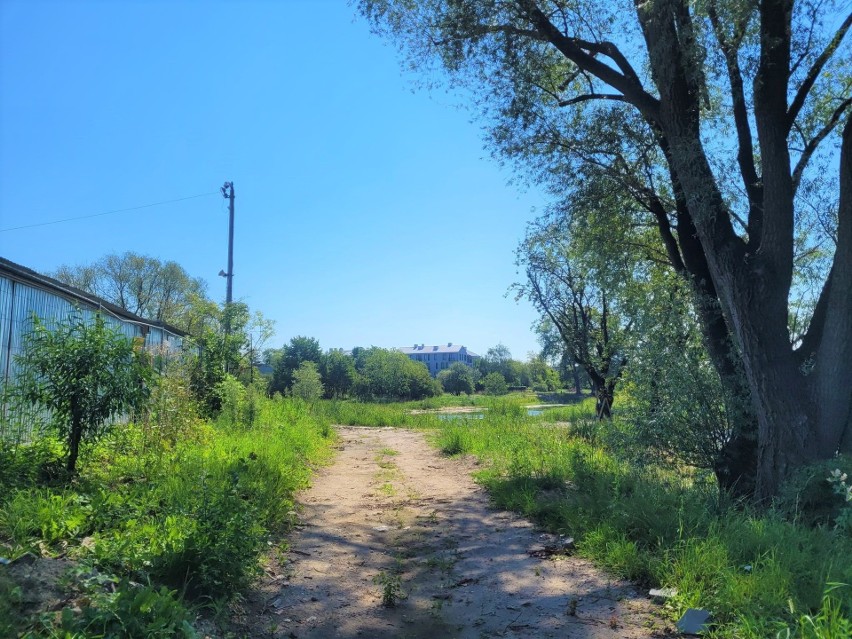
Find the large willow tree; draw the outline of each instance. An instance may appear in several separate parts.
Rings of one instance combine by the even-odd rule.
[[[852,19],[833,2],[777,0],[648,0],[641,2],[586,0],[362,0],[358,6],[376,30],[395,39],[408,61],[430,81],[446,77],[469,93],[482,112],[495,153],[512,160],[560,197],[570,196],[590,170],[602,171],[641,204],[656,225],[671,264],[692,283],[709,353],[723,380],[735,386],[734,371],[742,369],[753,409],[754,429],[745,426],[730,442],[731,485],[750,485],[759,500],[773,496],[783,478],[800,465],[852,450],[852,133],[848,42],[844,41]]]

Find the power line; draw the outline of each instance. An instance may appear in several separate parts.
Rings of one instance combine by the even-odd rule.
[[[68,218],[45,222],[0,229],[0,233],[24,229],[44,226],[97,217],[118,213],[133,211],[161,205],[179,202],[202,197],[219,194],[218,190],[176,199],[162,201],[138,206],[114,210],[88,215]]]

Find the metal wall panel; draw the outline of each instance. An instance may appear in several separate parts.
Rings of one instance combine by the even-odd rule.
[[[183,338],[161,327],[149,326],[114,316],[104,309],[98,309],[90,304],[74,301],[50,291],[38,288],[4,276],[0,276],[0,391],[15,380],[18,369],[17,356],[22,354],[26,335],[32,330],[34,315],[48,328],[52,328],[75,312],[81,313],[84,319],[92,321],[99,311],[109,326],[117,329],[130,339],[145,335],[145,347],[160,348],[164,346],[170,351],[182,349]],[[11,423],[8,413],[9,406],[3,405],[2,409],[3,423]],[[33,435],[31,427],[27,433],[16,432],[13,436],[28,438]],[[0,422],[0,436],[9,436],[4,430]],[[31,416],[26,420],[36,424],[39,420]],[[48,415],[42,414],[42,419]]]

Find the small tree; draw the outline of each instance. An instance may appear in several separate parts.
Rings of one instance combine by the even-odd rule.
[[[366,348],[355,348],[353,352],[358,378],[352,389],[354,395],[362,401],[385,400],[417,400],[438,395],[442,392],[441,385],[431,377],[425,365],[420,362],[415,362],[402,353],[376,347]]]
[[[508,393],[508,387],[505,379],[501,373],[497,372],[492,372],[485,376],[483,380],[483,388],[487,395],[504,395]]]
[[[280,350],[280,355],[277,357],[272,380],[269,389],[270,393],[279,392],[284,393],[291,390],[296,372],[304,361],[313,362],[318,365],[322,362],[323,354],[318,341],[313,338],[302,336],[292,337],[289,343],[284,345]]]
[[[309,361],[303,361],[293,374],[293,382],[291,388],[291,393],[294,397],[298,397],[306,401],[314,401],[320,398],[323,394],[324,390],[320,375],[316,363]]]
[[[76,312],[52,329],[48,328],[35,316],[33,329],[25,338],[24,353],[18,360],[22,370],[19,380],[23,396],[27,402],[49,410],[61,437],[65,440],[68,450],[66,468],[69,473],[75,473],[80,444],[83,439],[94,440],[108,430],[112,418],[140,408],[148,397],[151,371],[142,348],[115,329],[108,327],[102,315],[96,315],[93,321],[86,321],[80,312]]]
[[[353,357],[338,350],[330,350],[323,356],[321,366],[321,375],[326,397],[331,399],[344,397],[349,394],[357,376],[355,365],[355,361]]]
[[[472,368],[460,362],[456,362],[449,367],[438,374],[438,380],[441,384],[445,392],[459,395],[463,392],[469,395],[474,392],[474,372]]]

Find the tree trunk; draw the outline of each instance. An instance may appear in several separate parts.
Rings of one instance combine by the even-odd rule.
[[[615,381],[607,381],[597,376],[589,375],[592,381],[593,393],[596,398],[596,414],[599,420],[607,419],[611,419],[612,415],[611,410],[613,402]]]
[[[841,440],[828,433],[825,445],[817,447],[817,434],[833,427],[820,423],[820,415],[835,412],[821,407],[813,395],[814,378],[803,374],[792,351],[787,326],[788,296],[792,272],[793,194],[785,125],[786,118],[785,77],[778,72],[785,64],[782,37],[778,44],[771,38],[764,40],[761,61],[762,79],[755,102],[763,173],[763,199],[759,204],[760,232],[746,241],[737,236],[701,140],[698,99],[700,92],[697,79],[687,73],[694,61],[687,59],[690,53],[681,47],[669,4],[643,4],[639,12],[651,60],[655,84],[660,92],[659,125],[669,143],[671,160],[708,267],[710,277],[739,348],[758,427],[755,496],[764,503],[775,494],[781,482],[794,468],[825,455],[833,446],[836,451]],[[734,467],[748,456],[749,440],[736,441],[726,452]],[[822,393],[819,398],[833,404],[838,399]],[[845,378],[835,369],[834,384]],[[848,361],[842,368],[849,373]]]
[[[82,421],[79,415],[73,413],[71,428],[68,441],[69,449],[69,453],[66,465],[66,470],[69,476],[76,472],[76,464],[78,457],[80,443],[82,435]]]
[[[692,288],[694,305],[698,314],[704,345],[718,375],[725,393],[726,406],[733,428],[729,438],[717,455],[713,469],[720,487],[735,499],[749,499],[753,494],[756,485],[758,422],[752,408],[750,392],[744,373],[738,364],[741,360],[741,355],[737,350],[733,336],[722,311],[718,294],[712,280],[708,265],[681,192],[676,188],[676,196],[678,212],[678,244],[683,257],[682,264]],[[679,184],[673,171],[673,183]]]
[[[788,300],[794,267],[795,195],[788,136],[792,123],[787,103],[790,91],[792,0],[762,0],[756,7],[759,12],[760,57],[754,79],[754,112],[761,172],[759,183],[742,168],[749,199],[748,238],[738,236],[701,136],[701,99],[706,93],[702,54],[688,2],[636,2],[636,11],[646,44],[653,81],[659,97],[646,93],[631,66],[615,59],[618,69],[608,66],[554,26],[534,1],[519,2],[535,28],[567,58],[609,85],[661,129],[669,145],[672,167],[698,238],[709,275],[739,352],[757,425],[755,496],[764,503],[775,494],[782,480],[795,468],[813,460],[829,458],[839,450],[852,451],[852,396],[847,385],[852,377],[852,118],[847,118],[841,151],[839,225],[833,266],[804,342],[809,348],[802,356],[793,351],[787,326]],[[732,468],[748,476],[754,443],[749,430],[737,434],[724,453]],[[740,158],[753,161],[751,148],[741,149]],[[746,117],[736,123],[739,129],[750,126]]]
[[[840,192],[838,218],[837,243],[832,270],[826,288],[821,297],[825,298],[825,311],[814,330],[820,338],[812,372],[816,391],[815,398],[821,412],[821,422],[818,427],[817,434],[821,451],[830,452],[838,437],[840,451],[852,455],[852,392],[849,385],[852,380],[852,117],[848,117],[843,131],[840,159]]]
[[[582,388],[580,376],[579,371],[579,367],[576,363],[572,362],[571,367],[575,389],[576,395],[580,396],[582,393]]]
[[[774,336],[764,317],[758,315],[753,318],[745,317],[741,320],[738,332],[743,342],[743,363],[752,393],[754,409],[758,419],[758,448],[755,496],[759,502],[766,502],[773,497],[783,480],[797,467],[819,459],[816,442],[812,435],[819,411],[809,396],[808,380],[797,369],[788,340]]]

